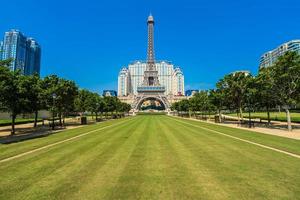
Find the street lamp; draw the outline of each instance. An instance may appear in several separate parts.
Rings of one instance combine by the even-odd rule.
[[[53,104],[52,107],[52,130],[54,130],[55,125],[54,125],[55,111],[54,113],[55,104],[55,100],[57,96],[54,92],[52,95]]]

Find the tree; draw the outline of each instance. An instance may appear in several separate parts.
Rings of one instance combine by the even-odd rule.
[[[81,117],[83,114],[83,113],[87,111],[89,106],[89,99],[91,95],[91,94],[88,90],[82,89],[83,90],[79,90],[78,94],[75,100],[75,107],[76,111],[80,113]]]
[[[219,119],[219,122],[222,122],[222,110],[224,109],[225,103],[225,96],[224,91],[220,88],[219,88],[217,84],[217,89],[211,90],[210,89],[209,98],[211,103],[217,111]]]
[[[11,72],[6,66],[3,66],[3,62],[2,61],[2,66],[0,66],[0,102],[1,106],[0,107],[2,111],[6,111],[10,113],[11,114],[12,122],[12,126],[11,135],[15,134],[15,120],[18,114],[21,114],[28,105],[28,100],[26,95],[27,91],[25,87],[24,89],[20,83],[22,77],[20,71]]]
[[[14,59],[10,58],[5,60],[0,60],[0,67],[4,67],[9,68],[10,65],[13,60]]]
[[[25,89],[25,91],[26,97],[23,97],[27,100],[27,104],[24,108],[24,112],[29,113],[33,113],[35,114],[34,121],[34,127],[38,126],[37,125],[38,115],[38,111],[44,108],[45,106],[44,100],[43,98],[41,85],[41,81],[40,77],[36,74],[28,76],[21,76],[20,79],[21,79],[19,83],[21,88]]]
[[[182,99],[179,103],[178,108],[179,112],[189,112],[190,110],[190,105],[189,100],[185,99],[183,101]]]
[[[46,109],[51,111],[52,113],[52,127],[53,131],[55,127],[54,119],[55,121],[55,113],[57,112],[56,99],[57,96],[56,93],[58,89],[59,82],[59,78],[55,75],[49,75],[44,78],[41,83],[41,87],[43,91],[42,94],[44,101]]]
[[[274,78],[274,91],[278,100],[280,105],[285,109],[287,116],[288,131],[292,131],[291,119],[290,112],[291,107],[296,105],[300,94],[300,55],[295,52],[289,52],[278,58],[278,59],[274,66],[271,67],[271,73]]]
[[[232,107],[236,109],[238,120],[240,123],[240,119],[243,118],[243,108],[245,105],[245,95],[247,87],[247,83],[250,78],[253,77],[249,74],[244,72],[235,72],[237,73],[232,73],[228,75],[227,75],[217,83],[221,89],[224,94],[226,101],[228,107]]]
[[[104,98],[105,104],[105,108],[106,117],[107,119],[107,114],[109,111],[112,115],[113,113],[113,112],[117,111],[117,101],[118,101],[120,100],[116,97],[110,96],[105,96]]]
[[[101,100],[100,100],[101,98],[99,94],[97,93],[91,93],[88,95],[87,104],[87,111],[91,112],[93,116],[93,113],[97,114],[96,115],[96,122],[98,119],[99,105]]]
[[[100,97],[98,100],[98,112],[102,113],[101,114],[101,120],[103,116],[103,112],[105,112],[106,108],[106,102],[105,102],[103,97]]]
[[[174,102],[170,107],[170,108],[172,111],[176,111],[178,116],[179,108],[179,102]]]
[[[269,126],[270,124],[270,109],[275,107],[277,105],[278,101],[276,97],[276,95],[274,91],[274,78],[272,75],[272,67],[268,67],[268,68],[261,68],[256,78],[257,95],[257,100],[259,103],[260,107],[265,108],[267,112],[268,124]]]
[[[245,103],[248,110],[248,114],[249,128],[251,128],[251,111],[252,111],[256,108],[259,103],[257,100],[258,98],[257,82],[256,78],[251,76],[251,77],[248,78],[246,83],[245,98]]]
[[[54,121],[55,113],[59,118],[60,124],[62,127],[62,118],[70,111],[74,110],[74,102],[78,92],[78,89],[76,85],[73,81],[66,80],[60,78],[55,75],[52,75],[45,77],[41,85],[43,92],[43,96],[47,108],[52,111],[53,116],[52,117],[52,126],[54,130]]]
[[[131,105],[126,103],[122,102],[122,112],[124,112],[128,114],[131,109]]]
[[[189,110],[193,111],[195,116],[195,112],[200,111],[201,113],[206,115],[207,110],[208,111],[210,111],[211,106],[210,105],[208,94],[208,91],[200,91],[200,92],[195,94],[192,98],[189,99]]]
[[[75,108],[74,102],[78,93],[78,88],[75,83],[74,81],[67,80],[63,79],[59,79],[59,84],[56,92],[57,98],[56,105],[58,110],[60,125],[62,125],[62,118],[64,119],[69,112],[74,110]]]

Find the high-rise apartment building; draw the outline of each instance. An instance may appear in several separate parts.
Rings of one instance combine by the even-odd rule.
[[[122,69],[119,74],[118,79],[118,96],[127,96],[129,93],[129,86],[130,88],[129,82],[130,78],[129,76],[129,72],[127,68],[122,68]]]
[[[4,42],[0,41],[0,60],[2,60],[2,56],[3,48],[3,43]]]
[[[35,73],[40,73],[41,51],[40,45],[32,38],[28,38],[19,31],[17,30],[12,30],[5,33],[3,42],[1,55],[1,59],[7,59],[12,58],[13,60],[10,66],[10,70],[14,71],[16,70],[20,70],[23,74],[28,75]]]
[[[32,38],[28,38],[27,41],[26,59],[25,70],[25,75],[29,75],[35,73],[41,74],[40,73],[41,54],[41,48],[39,44]]]
[[[259,68],[267,67],[271,66],[277,61],[278,57],[282,56],[283,55],[287,52],[289,51],[293,51],[299,53],[300,53],[300,40],[292,40],[281,45],[275,49],[267,52],[262,55],[260,60],[260,64]]]

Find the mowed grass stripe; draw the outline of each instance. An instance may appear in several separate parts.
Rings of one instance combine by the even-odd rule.
[[[144,136],[151,124],[150,125],[151,120],[147,118],[140,118],[139,122],[135,126],[133,130],[127,130],[127,129],[120,131],[125,139],[124,144],[118,148],[118,149],[115,153],[111,155],[109,160],[101,167],[99,167],[90,173],[93,175],[91,179],[89,179],[87,183],[82,185],[79,190],[70,196],[70,199],[82,199],[82,194],[85,194],[85,199],[93,199],[97,196],[97,199],[112,199],[110,195],[117,193],[123,194],[125,199],[126,195],[117,189],[117,184],[122,177],[122,173],[127,173],[127,166],[138,164],[131,162],[131,157],[135,156],[135,152],[141,142],[142,144],[145,140]],[[125,183],[124,186],[125,188],[128,183]],[[138,166],[143,164],[139,163]],[[127,135],[130,134],[130,137]]]
[[[300,159],[300,141],[298,140],[268,135],[251,131],[243,130],[235,128],[225,127],[208,123],[202,122],[197,122],[193,120],[169,117],[175,121],[186,124],[190,126],[197,127],[208,131],[214,133],[222,135],[251,144],[282,153]]]
[[[105,199],[167,199],[171,197],[172,192],[171,188],[167,189],[165,188],[167,179],[165,179],[164,169],[167,168],[166,163],[164,162],[167,158],[162,149],[162,145],[160,143],[161,139],[159,139],[162,131],[157,125],[161,123],[158,117],[152,116],[148,116],[149,122],[146,130],[137,144],[127,163],[127,164],[114,188],[111,188],[111,192],[107,195]]]
[[[212,196],[217,195],[224,197],[225,196],[222,190],[218,191],[216,194],[212,193],[208,194],[206,192],[207,187],[206,185],[208,173],[206,177],[199,174],[195,171],[195,167],[199,171],[198,166],[194,166],[195,160],[192,158],[188,148],[182,144],[182,141],[178,141],[176,135],[180,133],[180,129],[176,123],[169,124],[171,121],[165,119],[161,119],[162,126],[161,126],[163,139],[167,142],[166,150],[169,151],[169,155],[172,159],[173,164],[169,166],[169,169],[166,174],[169,179],[169,183],[173,189],[172,194],[173,199],[210,199]],[[210,184],[217,184],[213,177],[209,177],[212,179],[209,179]]]
[[[123,124],[102,130],[63,144],[59,145],[4,163],[0,164],[0,199],[136,199],[264,199],[300,199],[300,160],[286,155],[237,140],[196,127],[174,121],[172,118],[164,116],[138,116]]]
[[[201,157],[206,157],[207,156],[203,150],[201,144],[208,147],[209,139],[201,137],[200,144],[193,144],[195,138],[190,138],[189,133],[185,128],[180,126],[169,119],[165,118],[162,120],[163,126],[165,131],[166,139],[171,147],[177,155],[177,162],[179,162],[183,165],[185,169],[186,177],[190,177],[185,181],[184,187],[182,187],[181,193],[176,195],[178,195],[182,198],[179,199],[199,199],[200,196],[202,200],[203,199],[226,199],[227,194],[223,191],[223,186],[209,171]],[[196,158],[193,153],[199,155],[200,157]],[[219,191],[216,193],[211,191]]]
[[[88,131],[89,132],[84,132],[72,137],[70,137],[66,139],[61,140],[50,144],[33,149],[16,155],[5,158],[0,160],[0,163],[8,162],[8,161],[22,157],[36,152],[45,149],[67,142],[74,140],[87,135],[95,132],[100,131],[107,128],[111,128],[112,126],[116,126],[126,122],[126,121],[124,122],[119,122],[118,124],[114,124],[108,125],[103,127]]]
[[[90,135],[72,142],[61,145],[45,150],[39,152],[34,155],[27,156],[20,159],[4,163],[0,167],[0,172],[3,182],[1,180],[0,187],[0,199],[2,199],[1,194],[11,194],[4,197],[6,198],[11,197],[13,199],[22,199],[27,192],[29,196],[42,195],[50,191],[52,187],[60,187],[62,177],[66,175],[74,176],[74,172],[83,166],[87,166],[88,162],[95,160],[95,154],[90,153],[95,151],[92,149],[96,146],[103,148],[104,152],[106,148],[110,148],[110,151],[117,149],[121,143],[111,143],[110,140],[114,140],[119,141],[119,138],[123,136],[119,134],[121,130],[127,127],[133,130],[140,120],[132,120],[127,124],[123,124],[101,132]],[[96,153],[101,156],[102,151],[98,150]],[[33,195],[34,190],[39,191]],[[79,184],[75,179],[74,184]],[[102,145],[102,143],[106,143],[106,145]],[[61,187],[65,189],[69,187]],[[19,198],[16,195],[19,194]]]
[[[187,163],[198,167],[193,171],[204,175],[204,180],[211,180],[207,183],[213,187],[212,191],[218,191],[218,195],[222,190],[226,191],[228,198],[222,197],[214,197],[217,199],[251,199],[260,198],[265,199],[284,198],[289,195],[296,199],[300,191],[298,186],[300,182],[300,177],[298,174],[300,170],[294,167],[300,165],[299,160],[276,152],[274,156],[272,152],[267,150],[261,149],[256,146],[248,144],[219,135],[210,133],[202,129],[193,127],[187,127],[186,125],[177,123],[177,130],[174,136],[188,149],[193,156]],[[174,122],[164,123],[171,127]],[[217,184],[212,184],[212,180],[217,180]],[[209,178],[208,174],[214,178]],[[190,156],[186,155],[187,159]],[[294,193],[291,191],[298,191]]]
[[[190,192],[188,188],[189,183],[193,182],[193,177],[187,176],[188,171],[179,160],[176,152],[171,146],[166,138],[165,129],[162,123],[162,119],[154,116],[148,116],[147,118],[151,119],[146,129],[130,157],[116,185],[110,189],[112,191],[103,199],[179,199],[183,199],[179,197],[188,197]]]
[[[109,133],[113,133],[113,136],[109,136],[106,138],[91,138],[96,146],[88,146],[89,150],[83,154],[79,152],[80,156],[73,163],[69,163],[67,167],[66,167],[61,170],[57,171],[57,173],[43,179],[47,184],[47,188],[51,187],[51,190],[47,189],[44,195],[42,192],[41,196],[47,195],[55,199],[78,199],[87,198],[88,193],[81,193],[82,189],[91,183],[93,179],[95,179],[98,170],[102,168],[121,150],[123,146],[133,134],[135,129],[141,121],[139,119],[133,123],[126,126],[119,127],[115,129],[109,131]],[[53,182],[48,182],[53,178],[55,178],[60,176],[60,180]],[[122,134],[122,130],[126,130],[126,134]],[[68,171],[69,173],[65,175],[64,171]],[[93,183],[91,187],[96,187]],[[96,184],[97,188],[101,186]],[[40,189],[35,188],[38,192]]]
[[[117,121],[121,122],[122,121],[131,120],[131,118],[122,118],[124,119],[112,120],[111,120],[91,125],[85,126],[80,127],[69,130],[61,131],[54,134],[52,134],[48,136],[34,139],[10,144],[0,144],[0,160],[10,157],[41,147],[66,139],[79,135],[83,132],[87,132],[90,131],[106,126],[116,123]]]

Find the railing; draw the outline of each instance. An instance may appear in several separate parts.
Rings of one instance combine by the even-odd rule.
[[[137,91],[140,92],[163,92],[165,91],[165,87],[163,86],[139,86],[138,88],[137,86]]]

